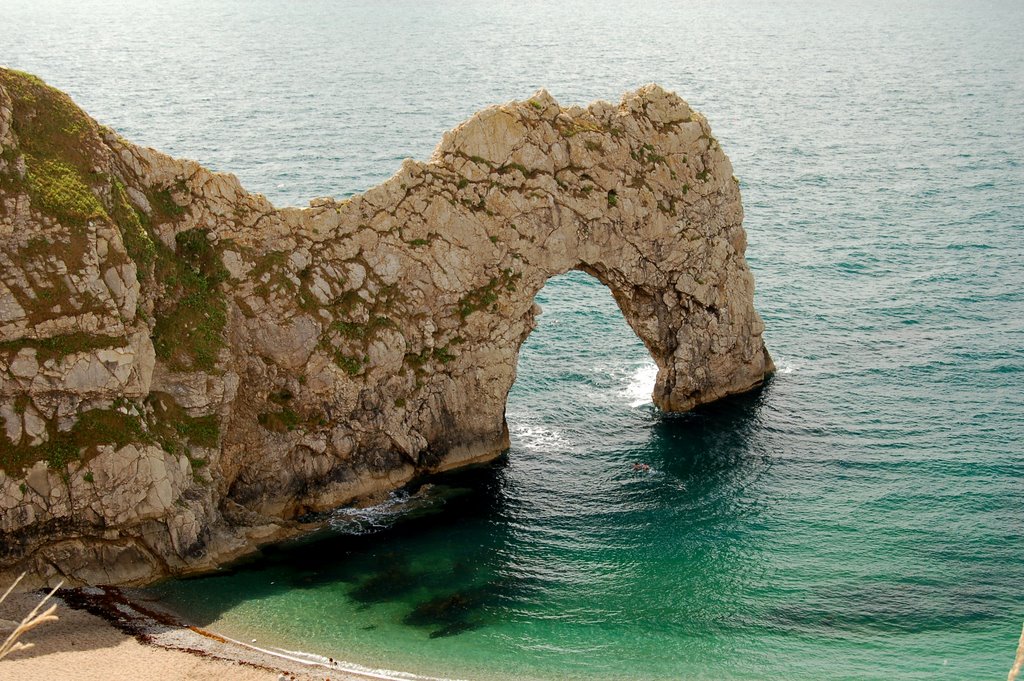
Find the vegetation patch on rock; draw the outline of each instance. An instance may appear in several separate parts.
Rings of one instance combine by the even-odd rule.
[[[220,254],[210,241],[206,230],[192,229],[176,235],[177,257],[159,247],[156,269],[156,279],[163,288],[163,295],[158,299],[153,341],[157,356],[175,370],[213,370],[216,366],[219,351],[224,345],[223,332],[227,320],[226,299],[219,285],[228,278],[228,273],[220,258]]]
[[[17,475],[39,461],[45,461],[51,469],[64,472],[68,464],[77,461],[86,461],[94,455],[99,445],[112,445],[119,448],[128,444],[153,441],[140,416],[113,409],[95,409],[82,413],[69,431],[59,431],[53,422],[47,424],[47,442],[33,446],[23,443],[12,444],[6,437],[0,436],[0,467],[9,475]]]
[[[102,206],[90,190],[93,180],[92,151],[98,141],[89,118],[67,95],[47,85],[36,76],[13,70],[0,70],[0,81],[14,101],[12,127],[19,140],[18,152],[24,156],[27,172],[23,180],[9,174],[6,179],[13,189],[28,193],[37,209],[67,225],[83,225],[86,221],[106,216]]]
[[[123,346],[125,342],[124,338],[89,334],[79,332],[54,336],[42,339],[21,339],[0,342],[0,354],[4,354],[9,358],[19,351],[26,348],[34,348],[36,352],[36,359],[41,362],[53,359],[57,359],[75,353]]]

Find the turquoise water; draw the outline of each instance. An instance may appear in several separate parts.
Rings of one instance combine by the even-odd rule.
[[[551,281],[538,298],[546,313],[524,347],[508,411],[513,447],[500,463],[409,490],[372,512],[335,514],[329,531],[213,577],[163,585],[160,594],[197,620],[263,643],[427,675],[479,679],[983,679],[1006,675],[1024,616],[1024,36],[1024,5],[1018,2],[790,2],[755,8],[741,2],[641,3],[218,2],[122,4],[5,0],[0,29],[0,62],[38,73],[127,137],[230,171],[280,205],[361,191],[391,175],[403,157],[427,158],[441,133],[483,105],[526,96],[543,84],[563,103],[583,103],[657,80],[707,114],[741,181],[757,297],[780,373],[764,390],[694,414],[665,418],[646,402],[650,362],[603,287],[580,273]]]

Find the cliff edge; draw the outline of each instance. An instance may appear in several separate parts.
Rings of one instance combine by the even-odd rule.
[[[520,346],[534,326],[534,296],[550,277],[577,268],[603,281],[659,367],[653,400],[664,411],[680,411],[758,386],[773,369],[753,302],[754,282],[743,256],[746,245],[738,183],[706,120],[677,96],[651,85],[624,96],[621,103],[562,108],[543,90],[528,100],[485,109],[443,137],[428,163],[407,160],[390,180],[349,200],[315,199],[307,209],[275,209],[263,196],[246,193],[236,178],[129,143],[82,112],[69,98],[31,75],[0,68],[0,572],[28,570],[38,582],[142,584],[162,576],[204,570],[303,529],[296,518],[398,487],[415,476],[493,458],[509,445],[504,409]]]

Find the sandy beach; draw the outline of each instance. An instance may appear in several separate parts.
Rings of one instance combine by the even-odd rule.
[[[59,621],[45,624],[27,633],[21,641],[34,644],[31,649],[17,652],[0,662],[0,681],[195,681],[217,679],[236,681],[277,681],[282,677],[299,681],[363,681],[378,676],[355,674],[249,646],[179,622],[165,613],[128,601],[120,591],[112,589],[85,589],[64,592],[58,602]],[[13,594],[0,608],[0,635],[5,639],[13,623],[36,604],[41,596],[34,594]]]

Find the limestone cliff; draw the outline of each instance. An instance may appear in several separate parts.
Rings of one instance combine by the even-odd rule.
[[[30,570],[39,581],[141,583],[169,574],[205,569],[300,529],[295,518],[399,486],[417,475],[496,457],[509,444],[504,412],[520,346],[534,326],[534,296],[551,276],[573,269],[588,271],[610,288],[624,316],[659,365],[654,401],[664,411],[679,411],[757,386],[772,369],[755,309],[737,181],[706,120],[675,95],[652,85],[626,95],[621,103],[562,108],[546,93],[483,111],[444,136],[429,162],[405,161],[392,179],[348,201],[314,200],[307,209],[275,209],[264,197],[247,193],[235,178],[129,143],[83,114],[66,96],[27,74],[0,69],[0,515],[0,567]]]

